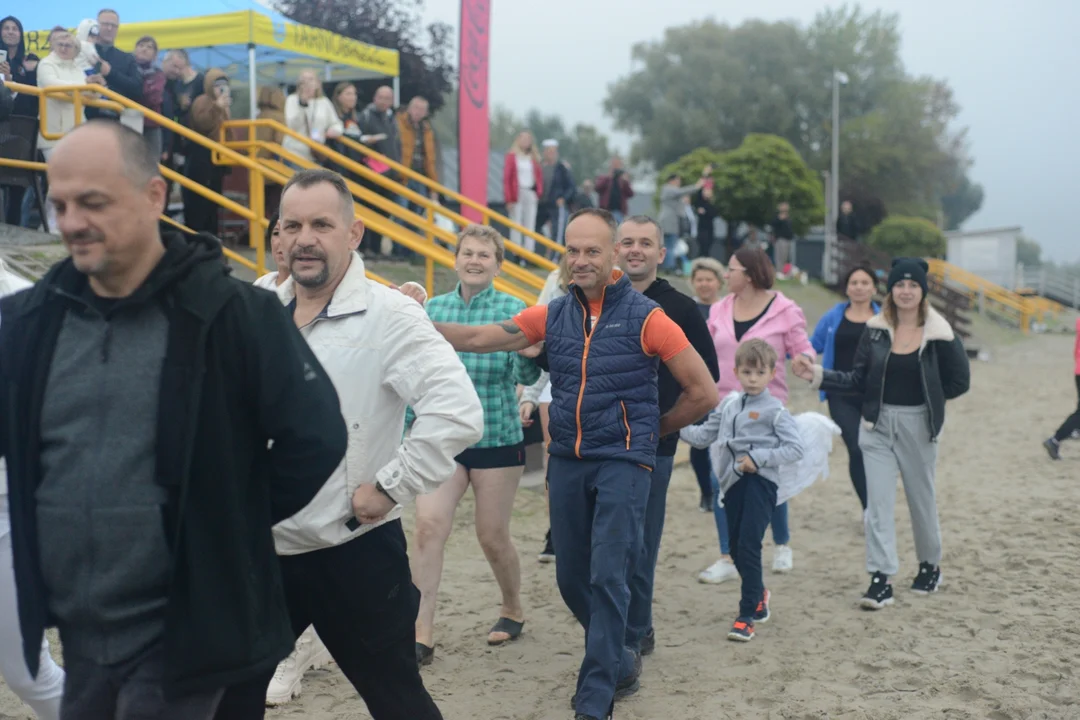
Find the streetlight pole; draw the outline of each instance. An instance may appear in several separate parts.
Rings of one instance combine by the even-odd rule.
[[[839,210],[839,187],[840,183],[839,162],[840,117],[839,104],[839,85],[848,83],[848,76],[834,67],[832,82],[832,130],[831,167],[829,189],[829,195],[827,201],[826,251],[825,255],[826,269],[824,274],[827,282],[831,284],[837,281],[834,266],[835,259],[838,248],[838,241],[836,229],[836,222]]]

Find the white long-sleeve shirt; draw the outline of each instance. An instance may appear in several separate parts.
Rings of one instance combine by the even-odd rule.
[[[287,97],[285,107],[286,124],[292,130],[319,143],[325,143],[329,132],[334,130],[339,134],[343,132],[343,125],[331,100],[322,96],[313,99],[305,106],[301,105],[299,97],[295,92]],[[312,148],[288,134],[282,141],[282,146],[287,150],[309,161],[313,160]]]
[[[308,506],[273,529],[278,554],[293,555],[339,545],[379,525],[363,525],[352,531],[345,524],[353,519],[352,495],[361,485],[379,483],[399,504],[382,523],[400,518],[403,504],[432,491],[453,475],[456,456],[482,438],[484,426],[483,410],[473,384],[452,346],[437,332],[421,305],[399,292],[367,280],[360,255],[353,253],[349,268],[325,312],[300,330],[334,383],[348,428],[348,448],[343,462]],[[276,289],[286,306],[296,297],[293,277]],[[407,438],[402,439],[406,406],[412,406],[417,418]]]

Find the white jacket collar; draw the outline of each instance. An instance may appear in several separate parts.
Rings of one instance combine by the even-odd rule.
[[[926,320],[924,327],[922,347],[932,341],[942,341],[951,342],[955,337],[954,331],[945,318],[928,304]],[[886,331],[891,338],[894,332],[885,319],[883,313],[877,313],[867,323],[868,328]]]
[[[349,267],[335,291],[326,310],[326,317],[332,318],[365,312],[368,308],[369,298],[369,284],[362,258],[355,250],[351,254]],[[291,276],[277,288],[278,296],[286,306],[295,299],[295,279]]]

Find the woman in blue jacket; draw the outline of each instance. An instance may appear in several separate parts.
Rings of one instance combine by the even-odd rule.
[[[811,340],[814,349],[822,359],[822,368],[843,371],[852,370],[856,350],[868,320],[881,310],[873,300],[876,284],[874,269],[866,264],[858,264],[848,271],[843,284],[848,300],[838,304],[822,317],[816,327]],[[867,506],[866,478],[862,454],[858,442],[861,419],[862,398],[857,395],[845,395],[821,392],[821,400],[827,400],[830,416],[842,430],[842,437],[849,453],[849,471],[852,482],[864,511]]]

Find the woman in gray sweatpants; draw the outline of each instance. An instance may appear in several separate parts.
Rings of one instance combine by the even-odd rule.
[[[862,398],[863,426],[858,437],[867,477],[867,509],[865,515],[868,572],[872,575],[870,586],[860,602],[864,609],[877,610],[894,603],[891,577],[899,572],[895,527],[896,475],[901,476],[910,511],[919,569],[910,589],[920,595],[935,592],[940,586],[941,543],[935,492],[937,441],[943,427],[946,401],[960,396],[969,390],[970,371],[964,346],[947,321],[930,306],[927,297],[927,264],[920,259],[898,258],[893,263],[881,312],[868,321],[856,353],[853,369],[848,372],[827,371],[805,359],[796,359],[792,367],[799,376],[811,381],[812,387],[834,393],[853,393]]]

